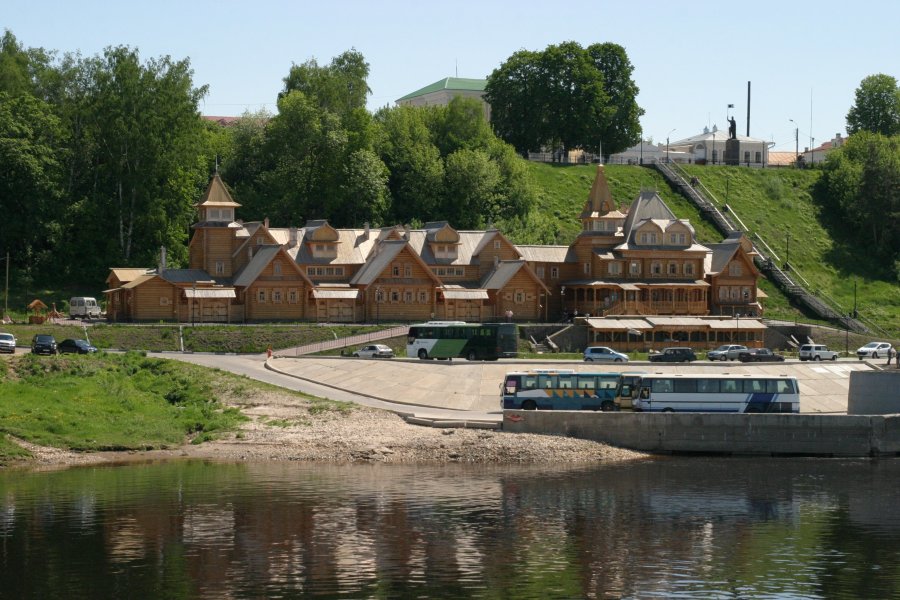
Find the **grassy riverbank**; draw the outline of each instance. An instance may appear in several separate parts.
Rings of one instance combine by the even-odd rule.
[[[39,357],[28,355],[0,360],[0,431],[35,444],[77,451],[144,450],[176,447],[187,442],[201,443],[235,431],[246,419],[237,408],[225,406],[226,400],[235,403],[241,398],[266,392],[271,386],[228,373],[174,361],[152,358],[133,352],[117,355],[101,353],[97,355]],[[0,465],[28,455],[3,434],[0,438]],[[330,410],[339,404],[296,394],[323,410]]]

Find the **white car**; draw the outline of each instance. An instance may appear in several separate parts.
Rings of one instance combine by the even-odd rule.
[[[819,344],[803,344],[799,350],[798,357],[800,361],[806,361],[837,360],[838,353],[834,351],[830,351],[825,345]]]
[[[589,362],[615,362],[619,363],[624,362],[628,362],[629,356],[606,347],[601,347],[595,346],[586,348],[583,354],[584,361]]]
[[[877,359],[880,357],[888,357],[891,352],[892,348],[891,344],[886,342],[871,342],[857,349],[856,354],[861,361],[865,358]]]
[[[362,358],[393,358],[394,354],[391,348],[382,344],[373,344],[369,345],[366,345],[353,352],[353,357]]]

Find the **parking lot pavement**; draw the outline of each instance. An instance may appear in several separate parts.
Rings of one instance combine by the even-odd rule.
[[[717,373],[790,375],[798,378],[801,391],[801,413],[846,413],[850,371],[872,370],[866,362],[844,361],[821,363],[762,363],[756,364],[709,362],[676,365],[641,363],[606,365],[568,361],[502,361],[493,362],[393,360],[389,361],[330,358],[318,358],[280,358],[275,361],[277,368],[285,373],[324,383],[341,389],[370,395],[390,401],[452,410],[490,412],[499,410],[501,383],[506,372],[539,368],[584,371],[670,373]]]

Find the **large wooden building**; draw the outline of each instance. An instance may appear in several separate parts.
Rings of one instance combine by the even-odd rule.
[[[216,174],[198,205],[199,218],[190,241],[188,269],[169,269],[162,248],[160,263],[155,269],[112,268],[108,277],[107,314],[112,321],[238,322],[279,321],[366,322],[448,319],[478,322],[511,318],[517,321],[556,321],[573,316],[589,316],[596,340],[619,333],[628,317],[690,317],[725,324],[735,315],[758,318],[762,312],[751,243],[739,234],[709,247],[698,244],[689,221],[676,218],[656,192],[643,191],[629,207],[620,207],[612,199],[601,165],[581,214],[582,231],[569,246],[514,245],[498,230],[460,231],[445,222],[432,222],[417,230],[400,226],[338,230],[323,220],[308,221],[303,227],[273,228],[266,221],[245,223],[236,218],[237,204]],[[625,331],[662,331],[647,321],[639,327],[625,327]],[[745,333],[754,326],[744,321]]]

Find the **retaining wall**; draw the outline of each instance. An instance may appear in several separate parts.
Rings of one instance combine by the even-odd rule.
[[[863,457],[900,454],[900,415],[887,415],[757,414],[651,413],[568,411],[537,411],[505,410],[502,430],[511,432],[559,435],[592,440],[632,449],[656,453],[694,453],[736,455],[794,455]]]
[[[855,371],[850,373],[848,396],[848,414],[857,415],[879,415],[900,413],[900,370],[872,371]]]

